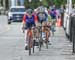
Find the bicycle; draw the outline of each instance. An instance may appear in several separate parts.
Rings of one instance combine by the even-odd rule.
[[[39,26],[39,30],[38,28],[40,34],[39,45],[39,51],[41,51],[41,47],[43,44],[42,32],[42,29],[40,28],[45,27],[47,28],[51,26]],[[48,49],[49,35],[47,34],[49,33],[46,29],[45,34],[45,38],[46,48]]]
[[[41,51],[41,47],[43,44],[42,33],[42,27],[42,26],[38,28],[40,28],[39,31],[40,35],[39,44],[39,51]]]
[[[50,33],[49,35],[50,26],[43,26],[45,29],[44,33],[45,31],[45,38],[46,48],[48,49],[49,37]],[[48,28],[49,28],[49,29],[48,30]]]
[[[33,48],[33,54],[34,52],[34,45],[35,41],[33,39],[33,33],[35,32],[31,31],[35,29],[32,27],[28,29],[27,32],[27,36],[28,44],[29,56],[31,55],[31,48]],[[23,28],[23,32],[24,34],[24,30]]]
[[[42,33],[42,25],[43,21],[41,21],[41,26],[38,26],[38,29],[40,37],[38,38],[40,38],[39,41],[39,51],[41,51],[41,47],[43,44]]]

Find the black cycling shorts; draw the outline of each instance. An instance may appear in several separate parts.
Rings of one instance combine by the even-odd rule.
[[[35,27],[35,23],[26,23],[26,25],[25,29],[29,29],[33,27]]]

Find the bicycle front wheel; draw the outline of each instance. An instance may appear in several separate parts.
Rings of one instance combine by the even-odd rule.
[[[39,51],[41,51],[41,39],[39,39]]]
[[[29,36],[29,57],[31,54],[31,38]]]
[[[46,38],[46,47],[48,50],[48,40]]]

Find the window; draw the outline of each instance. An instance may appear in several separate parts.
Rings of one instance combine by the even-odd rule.
[[[25,12],[25,8],[13,8],[9,11],[14,12]]]

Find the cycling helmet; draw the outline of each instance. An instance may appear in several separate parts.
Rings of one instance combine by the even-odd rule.
[[[42,6],[39,7],[39,12],[42,12],[40,13],[45,12],[45,8]]]
[[[26,12],[29,14],[32,14],[33,12],[33,10],[32,9],[28,9]]]

